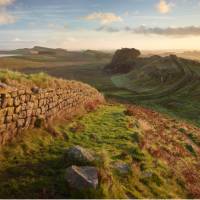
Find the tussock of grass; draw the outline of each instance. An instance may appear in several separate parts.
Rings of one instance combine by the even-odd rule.
[[[65,85],[67,81],[63,80],[64,79],[59,79],[52,77],[47,74],[42,72],[35,74],[24,74],[16,71],[4,70],[0,70],[0,81],[7,84],[11,86],[18,87],[16,86],[31,87],[36,86],[42,88],[55,88],[63,86],[64,83]]]

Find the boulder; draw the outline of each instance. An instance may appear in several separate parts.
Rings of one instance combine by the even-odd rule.
[[[70,188],[76,189],[79,190],[92,189],[96,189],[98,185],[98,171],[96,167],[87,166],[81,167],[79,167],[74,165],[72,166],[67,168],[66,173],[66,180]]]
[[[93,162],[95,160],[92,154],[86,149],[82,147],[78,146],[74,146],[72,147],[68,149],[67,149],[66,153],[66,157],[65,157],[68,163],[69,162],[71,164],[75,164],[82,165],[89,164]]]

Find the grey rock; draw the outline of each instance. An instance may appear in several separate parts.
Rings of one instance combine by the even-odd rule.
[[[119,172],[121,174],[128,174],[130,171],[130,167],[127,163],[121,162],[116,162],[113,167],[113,168]]]
[[[0,82],[0,88],[8,88],[9,86],[7,84]]]
[[[96,189],[98,185],[98,171],[96,167],[87,166],[81,167],[79,167],[74,165],[66,169],[66,180],[69,186],[70,187],[74,189],[80,190],[91,189]]]
[[[71,163],[69,164],[74,164],[83,165],[91,163],[95,160],[92,154],[86,149],[82,147],[78,146],[73,146],[75,147],[72,147],[68,149],[67,148],[66,157],[67,162]]]

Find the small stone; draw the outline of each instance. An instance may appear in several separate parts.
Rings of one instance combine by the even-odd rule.
[[[130,167],[127,163],[121,162],[116,162],[113,167],[113,168],[119,172],[121,174],[128,174],[130,171]]]
[[[71,164],[80,164],[78,165],[88,164],[94,161],[94,158],[88,150],[82,147],[78,146],[74,146],[74,147],[69,148],[66,153],[66,158],[67,162],[69,162]]]
[[[66,174],[66,178],[67,182],[71,188],[73,188],[79,190],[92,189],[96,189],[98,185],[98,171],[96,167],[86,166],[82,167],[74,166],[74,165],[68,168],[67,167]]]
[[[0,88],[7,88],[9,86],[7,84],[0,82]]]
[[[32,87],[31,90],[33,93],[39,93],[40,89],[41,88],[36,87]]]

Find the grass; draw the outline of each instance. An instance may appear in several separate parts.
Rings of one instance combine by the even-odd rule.
[[[40,88],[55,88],[63,86],[65,84],[67,84],[67,81],[50,76],[46,73],[40,72],[41,73],[31,74],[26,74],[15,71],[5,70],[0,70],[0,81],[9,85],[10,86],[15,86],[13,87],[21,86],[30,88],[34,86],[36,86]]]
[[[170,176],[172,169],[161,159],[156,158],[149,153],[146,149],[141,148],[141,144],[145,135],[138,123],[136,118],[132,116],[126,116],[124,113],[125,107],[122,105],[104,105],[96,111],[77,118],[70,122],[58,122],[54,127],[57,133],[57,137],[53,137],[48,131],[40,129],[35,129],[27,131],[14,142],[8,146],[2,148],[0,155],[1,166],[0,167],[0,198],[187,198],[187,191],[179,184],[182,180],[177,174]],[[69,189],[64,178],[66,169],[68,164],[64,157],[67,148],[74,145],[79,145],[88,149],[95,155],[96,160],[95,165],[99,168],[100,174],[100,184],[97,190],[93,191],[83,191],[75,192]],[[131,169],[129,173],[125,174],[116,173],[116,171],[113,167],[114,163],[120,161],[129,165]]]

